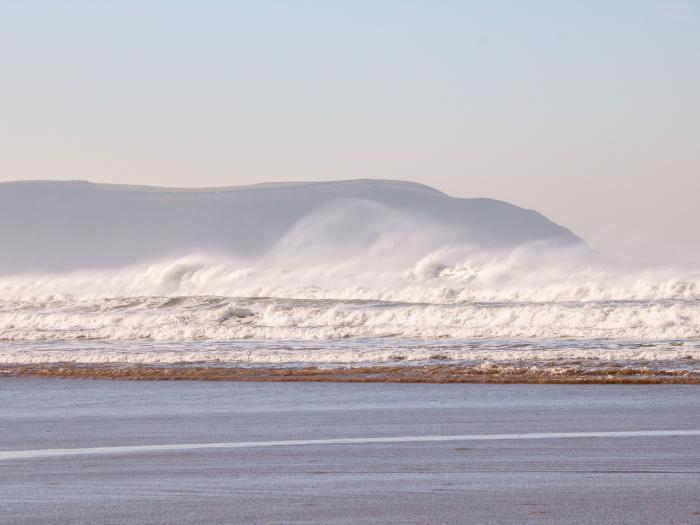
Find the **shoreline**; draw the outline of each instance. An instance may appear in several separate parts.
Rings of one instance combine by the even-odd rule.
[[[684,371],[654,370],[646,368],[611,368],[587,370],[568,369],[556,371],[536,370],[526,367],[486,368],[457,365],[393,366],[378,366],[339,368],[306,367],[302,368],[253,368],[210,366],[164,366],[65,364],[38,364],[34,365],[0,365],[0,377],[23,377],[27,376],[51,378],[147,381],[206,381],[372,383],[493,384],[700,384],[700,375]]]

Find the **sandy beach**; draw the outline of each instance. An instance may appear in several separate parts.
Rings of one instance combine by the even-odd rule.
[[[27,377],[0,378],[0,522],[17,524],[56,523],[295,523],[312,522],[355,523],[557,523],[575,518],[577,523],[697,523],[700,510],[696,496],[700,488],[700,390],[694,385],[468,385],[166,381],[93,381]]]

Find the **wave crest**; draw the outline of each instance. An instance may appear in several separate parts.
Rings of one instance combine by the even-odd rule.
[[[375,264],[376,258],[363,253],[352,258],[346,255],[326,261],[311,256],[308,260],[279,251],[257,260],[233,260],[201,255],[195,255],[114,270],[87,270],[56,274],[21,274],[0,277],[0,297],[7,300],[30,300],[156,296],[272,297],[295,299],[375,300],[420,303],[609,301],[700,301],[700,270],[671,267],[630,267],[604,262],[583,249],[549,250],[542,246],[530,245],[505,252],[481,252],[463,247],[443,247],[412,258],[402,252],[394,258],[381,257],[382,263]]]

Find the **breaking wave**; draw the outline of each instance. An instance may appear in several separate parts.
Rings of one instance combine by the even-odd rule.
[[[234,260],[196,255],[114,270],[85,270],[56,274],[24,274],[0,276],[0,297],[6,301],[35,301],[99,299],[121,297],[172,297],[205,296],[250,298],[269,297],[291,299],[364,300],[434,304],[450,304],[479,302],[524,303],[631,301],[674,302],[696,302],[700,300],[700,271],[677,267],[632,267],[606,262],[582,248],[548,249],[546,245],[529,245],[506,251],[484,252],[462,247],[440,248],[413,259],[407,259],[403,252],[395,257],[390,253],[379,256],[371,250],[357,250],[354,256],[336,253],[336,258],[324,261],[307,253],[298,245],[288,253],[277,252],[258,260]]]
[[[418,338],[512,338],[636,339],[641,340],[700,338],[700,301],[679,301],[503,302],[416,303],[358,300],[200,297],[132,297],[109,299],[66,299],[43,301],[3,301],[0,305],[0,340],[12,341],[73,340],[143,340],[166,341],[229,340],[314,340],[383,337]]]
[[[449,376],[473,369],[514,375],[533,369],[559,374],[666,374],[674,381],[700,381],[700,269],[620,265],[590,251],[579,238],[536,213],[490,200],[462,201],[419,188],[364,182],[347,184],[295,188],[294,200],[282,190],[252,198],[249,190],[185,196],[167,191],[156,199],[113,190],[89,194],[107,208],[83,210],[81,217],[55,212],[57,224],[36,223],[45,236],[7,256],[0,281],[0,373],[47,367],[60,375],[65,367],[165,367],[183,367],[264,369],[384,367],[450,367]],[[29,239],[27,218],[4,232],[8,238]],[[141,211],[116,225],[108,222],[125,206]],[[72,269],[53,273],[15,273],[24,263],[36,268]],[[87,216],[100,225],[86,233]],[[111,237],[92,238],[94,232],[111,232]],[[36,260],[45,246],[46,265]],[[156,214],[158,225],[143,223]]]
[[[418,232],[413,240],[365,230],[360,244],[349,249],[328,249],[334,235],[331,221],[331,235],[302,224],[270,252],[258,258],[238,259],[198,254],[128,267],[52,274],[21,274],[0,276],[0,364],[6,366],[57,364],[176,366],[204,363],[208,366],[285,367],[299,364],[319,367],[395,363],[406,366],[448,362],[478,366],[533,367],[570,371],[586,362],[588,368],[633,366],[635,370],[660,369],[697,375],[700,364],[700,272],[689,268],[624,266],[606,261],[582,247],[554,247],[540,243],[504,250],[486,250],[460,245],[433,246],[436,241]]]
[[[632,339],[637,340],[700,339],[700,272],[677,268],[643,268],[625,267],[604,261],[582,248],[551,249],[543,245],[531,245],[505,251],[486,252],[447,246],[407,260],[407,255],[420,250],[390,250],[386,241],[368,243],[368,251],[334,252],[323,260],[302,235],[293,234],[275,251],[255,261],[196,256],[113,270],[79,271],[61,274],[0,276],[0,341],[81,340],[143,340],[166,341],[207,340],[316,340],[383,337],[422,338]]]

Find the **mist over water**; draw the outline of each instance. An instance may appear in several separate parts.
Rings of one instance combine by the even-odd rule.
[[[477,235],[469,236],[469,224],[459,227],[435,214],[367,199],[336,198],[308,210],[263,251],[241,249],[233,235],[230,250],[188,250],[184,253],[167,252],[132,264],[48,272],[5,272],[0,277],[0,363],[63,363],[180,364],[204,363],[253,366],[335,365],[344,366],[371,363],[471,363],[483,366],[495,363],[562,366],[573,361],[697,371],[700,352],[700,270],[684,267],[623,265],[605,259],[580,242],[564,242],[555,236],[514,243],[486,243]],[[226,223],[218,225],[217,235],[226,236]]]

